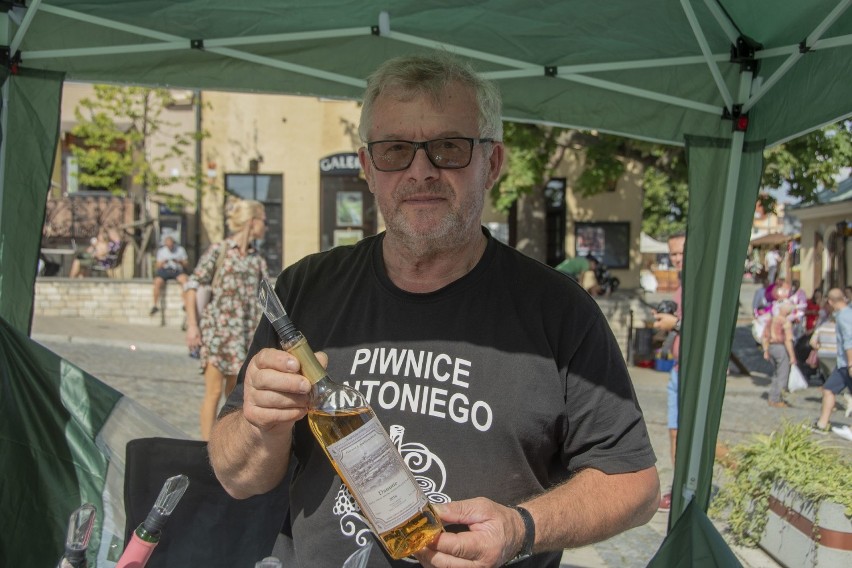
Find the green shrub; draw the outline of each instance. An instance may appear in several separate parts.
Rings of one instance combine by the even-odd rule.
[[[726,513],[728,526],[736,543],[753,546],[758,543],[766,525],[770,491],[775,481],[782,481],[805,499],[818,504],[826,499],[844,505],[846,516],[852,518],[852,483],[850,483],[852,464],[835,449],[825,446],[825,440],[817,440],[811,433],[806,424],[785,423],[780,430],[769,435],[756,435],[752,441],[735,446],[723,462],[719,462],[723,469],[725,481],[710,506],[710,515],[721,519]]]

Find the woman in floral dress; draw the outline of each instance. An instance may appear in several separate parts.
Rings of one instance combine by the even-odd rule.
[[[261,313],[256,301],[257,290],[260,280],[269,276],[265,260],[253,246],[253,241],[265,235],[267,224],[264,206],[259,201],[245,200],[230,205],[227,213],[228,237],[221,242],[212,244],[199,259],[197,266],[186,284],[185,304],[187,320],[187,345],[192,349],[200,347],[200,364],[205,380],[205,395],[201,405],[200,418],[201,439],[208,439],[222,395],[227,396],[235,386],[238,372],[246,356],[248,348]],[[200,285],[213,285],[212,298],[199,316],[196,307],[196,291]]]

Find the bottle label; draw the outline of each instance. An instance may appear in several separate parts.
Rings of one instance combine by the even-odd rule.
[[[357,499],[365,514],[372,522],[376,531],[381,534],[397,527],[413,516],[427,503],[427,499],[417,485],[413,476],[404,463],[389,437],[377,418],[373,417],[361,427],[327,448]]]

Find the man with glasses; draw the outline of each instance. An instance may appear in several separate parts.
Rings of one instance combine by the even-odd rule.
[[[504,158],[499,92],[449,54],[389,60],[370,77],[362,109],[360,162],[386,223],[385,233],[303,259],[281,273],[275,287],[292,319],[314,346],[326,352],[329,375],[362,391],[446,525],[466,528],[445,532],[414,556],[425,566],[446,566],[465,558],[473,566],[496,566],[535,554],[528,566],[559,567],[562,551],[602,540],[650,520],[659,500],[659,481],[647,432],[620,350],[597,304],[574,280],[499,243],[480,224],[486,195],[499,177]],[[236,388],[213,431],[209,447],[214,470],[228,492],[242,499],[277,487],[293,462],[289,518],[275,552],[287,564],[338,567],[368,544],[368,525],[304,423],[310,386],[294,357],[280,350],[272,325],[262,321]],[[399,566],[374,549],[369,566]]]

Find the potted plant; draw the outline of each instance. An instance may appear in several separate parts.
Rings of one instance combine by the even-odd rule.
[[[852,462],[835,449],[827,446],[825,439],[817,439],[804,424],[786,423],[780,430],[769,435],[760,435],[748,442],[735,446],[719,464],[723,470],[723,483],[710,506],[710,516],[726,519],[728,530],[736,543],[751,546],[759,545],[783,566],[852,566]]]

